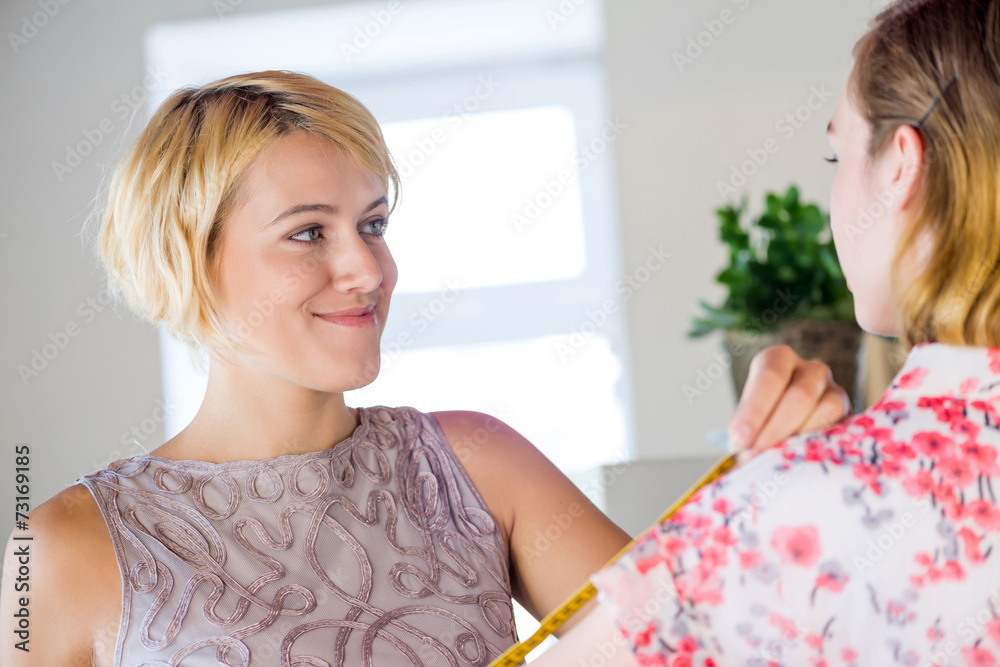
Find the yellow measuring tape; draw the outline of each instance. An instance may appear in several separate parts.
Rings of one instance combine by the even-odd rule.
[[[521,664],[526,656],[565,623],[568,619],[597,594],[596,588],[588,581],[560,606],[542,620],[539,629],[527,639],[512,646],[490,664],[490,667],[515,667]],[[703,487],[725,474],[737,464],[737,453],[732,453],[718,462],[680,498],[649,528],[633,540],[609,561],[604,567],[608,567],[619,559],[639,541],[663,522],[671,517]]]

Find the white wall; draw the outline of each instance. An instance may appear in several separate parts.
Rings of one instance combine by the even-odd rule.
[[[723,203],[715,184],[772,136],[781,147],[745,187],[755,201],[762,191],[799,183],[805,196],[827,205],[832,168],[820,159],[828,153],[824,133],[850,65],[849,50],[879,3],[860,0],[816,3],[797,0],[606,0],[607,52],[612,112],[628,127],[615,145],[624,266],[627,274],[645,261],[651,245],[664,247],[674,257],[627,303],[638,455],[651,460],[710,455],[703,441],[708,430],[723,427],[735,401],[725,377],[690,405],[681,390],[711,365],[720,340],[689,342],[685,336],[697,298],[718,299],[722,292],[711,283],[725,256],[716,239],[714,208]],[[12,469],[15,443],[31,444],[33,507],[79,476],[127,452],[121,435],[134,427],[150,449],[163,441],[156,328],[100,305],[102,279],[94,259],[84,253],[79,232],[112,146],[125,130],[122,96],[142,97],[142,31],[160,21],[217,16],[211,0],[132,2],[124,0],[6,0],[0,6],[0,79],[6,84],[2,114],[4,145],[0,182],[0,471]],[[728,8],[732,20],[693,63],[680,73],[672,56]],[[807,101],[814,86],[835,93],[791,138],[785,138],[774,125]],[[64,343],[39,375],[23,382],[17,369],[69,327]],[[85,133],[102,140],[80,165],[58,179],[51,163],[66,160],[67,147],[85,140]],[[216,0],[234,7],[232,14],[325,4],[306,0]],[[14,52],[9,33],[19,33],[48,3],[59,10]],[[3,472],[0,500],[8,511],[13,507],[12,473]],[[572,4],[591,0],[562,0],[570,22]],[[558,12],[558,0],[545,5]]]

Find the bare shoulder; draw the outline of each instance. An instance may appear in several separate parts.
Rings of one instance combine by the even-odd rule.
[[[526,458],[540,457],[545,460],[535,447],[515,430],[501,420],[488,414],[472,411],[442,411],[430,413],[437,421],[456,457],[465,469],[490,511],[501,525],[501,530],[504,540],[508,543],[515,508],[509,486],[519,467],[524,465]]]
[[[537,448],[514,429],[495,417],[475,412],[455,411],[433,413],[446,437],[503,530],[511,560],[513,593],[520,603],[539,619],[547,614],[585,582],[587,578],[628,542],[628,535],[615,525]]]
[[[28,615],[26,634],[28,652],[18,649],[14,642],[6,641],[0,645],[0,663],[14,667],[21,665],[56,664],[77,667],[103,666],[114,653],[114,643],[120,618],[121,580],[112,542],[99,508],[88,490],[80,484],[68,487],[34,509],[28,515],[28,530],[15,530],[10,536],[4,558],[3,589],[0,594],[0,625],[6,638],[24,624],[15,617],[23,607]],[[111,628],[115,634],[106,637]]]

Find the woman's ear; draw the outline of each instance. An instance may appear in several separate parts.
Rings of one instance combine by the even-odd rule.
[[[917,129],[909,125],[901,125],[896,130],[889,145],[885,149],[883,156],[885,160],[883,182],[888,189],[891,196],[891,208],[898,213],[905,211],[914,205],[920,192],[921,181],[926,155],[923,137]]]

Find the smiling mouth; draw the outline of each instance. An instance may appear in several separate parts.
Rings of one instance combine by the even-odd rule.
[[[364,328],[376,325],[376,319],[374,309],[374,305],[370,304],[366,306],[325,314],[314,314],[315,317],[335,325],[354,328]]]

